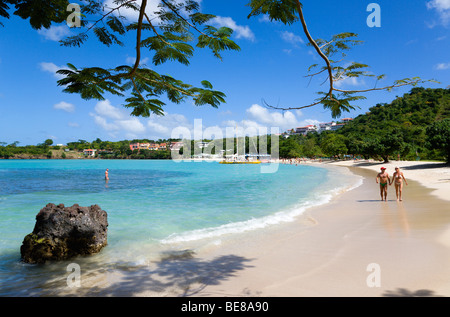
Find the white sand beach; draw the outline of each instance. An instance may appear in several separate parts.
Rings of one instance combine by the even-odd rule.
[[[350,191],[338,195],[328,203],[309,209],[294,222],[277,225],[267,229],[222,237],[208,247],[168,259],[153,262],[138,268],[111,269],[93,277],[91,284],[88,277],[83,280],[84,288],[73,291],[68,295],[83,296],[192,296],[199,297],[252,296],[275,297],[423,296],[450,296],[450,207],[447,196],[450,192],[450,168],[438,163],[416,162],[394,162],[386,164],[368,161],[346,161],[327,163],[305,163],[310,164],[320,164],[324,167],[345,166],[352,172],[363,177],[362,185]],[[374,179],[381,166],[385,166],[391,176],[396,165],[401,168],[408,182],[404,189],[402,202],[396,201],[394,186],[388,187],[388,202],[380,201],[379,188]]]
[[[339,196],[328,204],[311,209],[298,222],[287,225],[271,234],[254,238],[247,237],[245,243],[233,244],[217,252],[224,254],[237,254],[251,260],[248,268],[239,271],[217,285],[207,285],[196,296],[285,296],[289,297],[308,296],[450,296],[450,206],[447,201],[450,190],[450,169],[439,163],[415,162],[397,162],[387,163],[347,161],[321,164],[347,166],[353,172],[364,177],[363,185]],[[401,167],[409,184],[404,189],[404,202],[396,202],[394,186],[389,187],[388,202],[381,202],[375,178],[381,166],[385,166],[391,176],[395,166]],[[310,225],[306,230],[300,224],[309,221]]]
[[[388,163],[376,162],[371,160],[369,161],[338,161],[329,164],[334,165],[350,167],[359,167],[368,169],[379,172],[381,167],[385,167],[391,178],[395,167],[399,167],[404,174],[406,179],[411,179],[417,181],[422,185],[433,190],[431,194],[441,199],[450,201],[450,167],[444,165],[446,164],[438,162],[406,161],[391,161]]]

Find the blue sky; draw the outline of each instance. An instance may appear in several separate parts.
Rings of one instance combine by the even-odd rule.
[[[242,0],[225,1],[201,0],[202,12],[216,14],[217,18],[213,22],[215,26],[228,26],[235,30],[233,38],[241,48],[241,52],[225,52],[222,61],[214,58],[209,50],[198,50],[188,67],[174,63],[168,63],[156,68],[159,72],[169,74],[195,85],[206,79],[227,95],[227,102],[216,109],[207,106],[197,107],[190,101],[178,105],[167,103],[165,117],[138,118],[129,116],[130,111],[122,107],[124,99],[107,94],[105,101],[85,101],[78,96],[64,93],[56,83],[58,77],[54,72],[69,62],[80,68],[94,66],[112,67],[125,64],[132,64],[135,57],[133,39],[126,40],[126,47],[113,46],[109,48],[101,45],[92,34],[87,43],[80,48],[62,48],[57,41],[74,32],[63,24],[54,26],[49,30],[33,31],[28,22],[14,16],[8,20],[2,19],[4,26],[0,30],[0,142],[12,143],[19,140],[19,145],[38,144],[49,138],[53,139],[55,144],[63,144],[80,139],[91,141],[97,138],[113,141],[137,138],[157,139],[170,137],[175,127],[194,128],[194,120],[201,119],[204,128],[213,127],[225,132],[225,127],[279,127],[280,131],[309,124],[332,121],[331,115],[319,105],[299,111],[277,111],[263,107],[263,100],[273,105],[294,107],[308,104],[316,98],[315,93],[323,88],[319,79],[313,80],[310,85],[305,77],[309,66],[320,61],[306,42],[299,22],[289,26],[269,21],[262,16],[248,19],[249,9]],[[370,64],[373,74],[386,74],[386,78],[381,84],[390,85],[394,80],[414,76],[438,80],[442,84],[426,84],[425,87],[446,88],[450,83],[450,0],[380,0],[376,1],[348,0],[339,1],[325,0],[318,1],[304,0],[304,13],[313,38],[328,38],[340,32],[355,32],[364,43],[348,53],[346,61]],[[360,108],[350,113],[344,113],[343,117],[356,117],[378,103],[389,102],[409,91],[409,87],[396,89],[392,92],[369,92],[366,99],[357,103]],[[366,22],[368,16],[367,5],[372,2],[379,4],[381,11],[381,27],[370,28]],[[344,81],[341,87],[367,89],[375,84],[369,79]],[[143,59],[151,68],[151,53],[143,51]]]

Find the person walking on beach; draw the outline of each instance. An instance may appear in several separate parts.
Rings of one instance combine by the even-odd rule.
[[[377,174],[376,180],[377,181],[375,182],[380,184],[380,192],[382,202],[383,200],[387,201],[387,189],[388,183],[390,186],[390,178],[388,174],[387,172],[386,174],[386,169],[385,167],[381,167],[381,172]]]
[[[105,172],[105,180],[107,180],[108,182],[109,178],[109,169],[107,168]]]
[[[406,185],[408,185],[403,173],[403,172],[399,171],[401,170],[397,167],[395,167],[395,173],[394,171],[392,182],[394,182],[396,191],[397,201],[402,201],[402,194],[403,180],[404,180]]]

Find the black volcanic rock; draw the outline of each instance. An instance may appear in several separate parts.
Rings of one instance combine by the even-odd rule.
[[[44,263],[50,260],[66,260],[78,255],[89,255],[99,252],[103,247],[107,245],[107,213],[97,205],[93,205],[89,207],[82,207],[76,204],[71,207],[66,207],[62,204],[56,206],[55,204],[48,204],[36,215],[36,223],[33,232],[26,236],[21,247],[21,256],[23,261],[27,263]]]

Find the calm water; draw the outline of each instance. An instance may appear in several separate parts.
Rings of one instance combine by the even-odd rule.
[[[186,162],[134,160],[0,160],[0,295],[36,296],[53,294],[52,276],[63,269],[67,263],[39,266],[20,263],[20,247],[24,237],[33,230],[36,214],[48,203],[71,205],[77,203],[82,206],[97,204],[108,213],[108,246],[98,254],[84,260],[92,266],[112,266],[120,264],[133,265],[150,261],[157,251],[166,248],[176,248],[177,244],[193,242],[198,243],[210,243],[211,239],[219,239],[223,236],[244,231],[259,230],[284,222],[293,220],[309,206],[327,202],[334,193],[355,186],[359,178],[349,176],[340,177],[337,171],[309,166],[280,165],[277,172],[269,174],[261,173],[261,165],[222,165],[215,162]],[[107,184],[104,179],[104,170],[109,167],[110,180]]]

